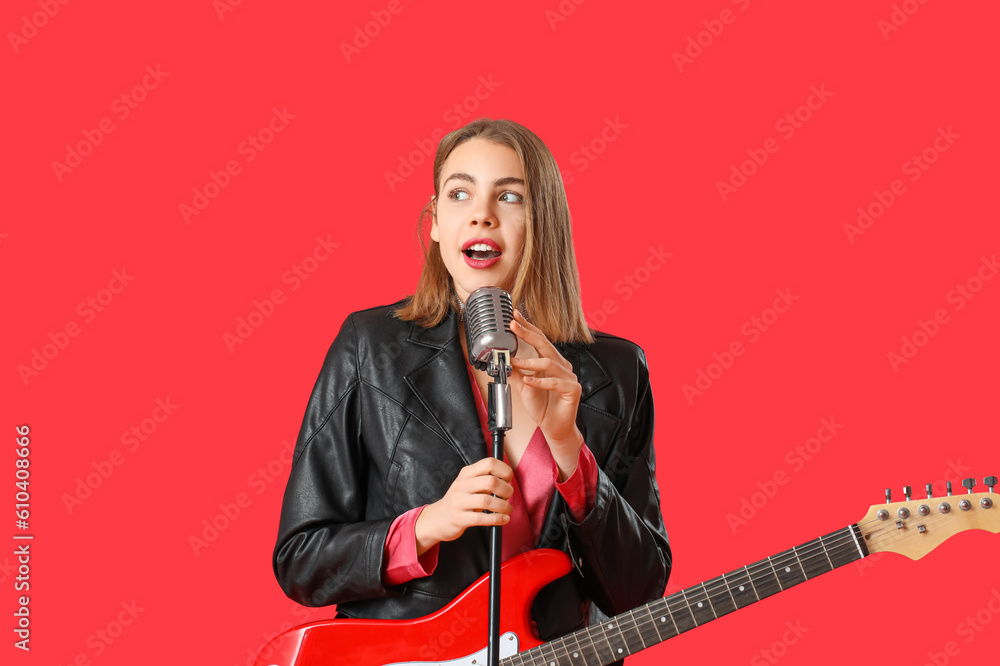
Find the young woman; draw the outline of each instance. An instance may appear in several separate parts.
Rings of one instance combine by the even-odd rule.
[[[502,525],[504,559],[534,547],[558,548],[570,554],[576,569],[541,591],[532,612],[542,638],[552,638],[585,625],[591,613],[618,614],[664,594],[671,561],[655,478],[652,400],[643,350],[626,340],[590,330],[584,320],[566,196],[555,160],[536,134],[512,121],[480,119],[447,135],[439,144],[434,165],[434,195],[420,217],[430,221],[430,241],[416,294],[402,302],[350,314],[331,346],[306,409],[283,502],[273,566],[279,583],[289,597],[308,606],[338,604],[338,617],[416,618],[443,607],[489,569],[487,526]],[[491,458],[484,403],[488,374],[469,367],[461,306],[472,291],[486,285],[507,289],[519,310],[511,329],[520,340],[511,376],[513,427],[506,435],[504,461]]]

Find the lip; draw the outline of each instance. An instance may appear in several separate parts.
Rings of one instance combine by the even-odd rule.
[[[502,257],[502,251],[497,243],[490,239],[486,238],[472,238],[463,243],[462,248],[462,256],[468,266],[477,269],[484,269],[489,268],[496,264]],[[469,256],[465,253],[470,247],[478,243],[482,243],[490,246],[492,250],[501,253],[499,256],[486,259],[475,259]]]
[[[501,248],[492,240],[487,238],[472,238],[463,243],[462,248],[463,253],[473,245],[480,243],[489,245],[495,251],[502,252]]]

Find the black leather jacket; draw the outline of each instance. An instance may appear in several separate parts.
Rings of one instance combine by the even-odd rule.
[[[382,580],[384,545],[391,522],[406,510],[441,499],[461,468],[483,458],[486,448],[460,343],[457,316],[453,313],[437,327],[425,328],[392,317],[394,305],[357,312],[348,317],[328,352],[306,410],[283,503],[273,565],[279,585],[291,599],[308,606],[337,604],[340,617],[415,618],[438,610],[488,570],[488,529],[472,528],[455,541],[441,543],[435,573],[391,588]],[[594,509],[578,524],[557,491],[537,545],[569,552],[577,568],[542,591],[532,610],[543,638],[548,639],[584,625],[591,600],[608,616],[620,613],[663,595],[672,563],[661,512],[654,468],[653,413],[645,356],[639,347],[621,338],[597,333],[594,345],[557,345],[583,385],[577,423],[600,468]]]

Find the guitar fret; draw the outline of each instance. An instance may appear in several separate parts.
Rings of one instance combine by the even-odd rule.
[[[709,593],[709,601],[717,618],[735,611],[737,608],[724,575],[708,581],[703,585],[707,588],[711,588],[713,591]]]
[[[665,626],[664,618],[669,618],[674,630],[673,636],[668,636],[668,638],[679,635],[681,631],[678,627],[669,606],[669,599],[663,599],[659,602],[663,604],[662,614],[656,613],[660,616],[658,620],[661,626]]]
[[[690,601],[687,596],[685,590],[681,590],[680,594],[681,594],[688,611],[690,614],[695,625],[696,626],[700,626],[700,621],[699,623],[697,617],[695,614]]]
[[[737,609],[741,609],[757,601],[757,596],[752,584],[749,574],[744,567],[744,569],[734,571],[727,574],[726,578],[729,585],[730,593],[733,597],[737,607]]]
[[[713,615],[713,619],[718,619],[718,613],[716,612],[707,589],[706,585],[702,582],[701,586],[706,598],[706,602]]]
[[[642,606],[630,612],[631,618],[639,639],[641,646],[633,651],[636,652],[643,650],[662,641],[654,622],[651,619],[648,606]],[[642,617],[643,613],[650,618]]]
[[[671,614],[671,617],[678,629],[678,634],[692,629],[697,626],[693,615],[683,599],[683,594],[679,592],[668,598],[668,608]],[[676,603],[676,607],[672,606]]]
[[[652,608],[653,604],[648,604],[642,607],[645,611],[649,618],[646,622],[652,627],[656,634],[656,641],[651,644],[655,644],[664,640],[664,639],[658,628],[656,619],[653,615]]]
[[[777,573],[783,584],[783,589],[787,589],[803,582],[808,579],[798,560],[797,555],[793,549],[779,555],[778,566],[778,571]],[[773,557],[771,562],[774,563]]]
[[[558,656],[555,650],[555,641],[543,644],[538,647],[539,651],[539,656],[542,657],[542,663],[546,666],[553,666],[558,663]]]
[[[580,663],[579,656],[580,653],[577,640],[575,640],[574,635],[571,634],[551,642],[552,650],[558,657],[557,663],[577,664]]]
[[[820,546],[823,553],[830,565],[831,572],[835,568],[836,568],[821,537],[820,539],[815,540]]]
[[[739,606],[732,592],[731,586],[727,579],[726,574],[722,574],[721,578],[724,587],[729,596],[732,601],[733,605],[733,611],[738,610]]]
[[[503,662],[504,666],[592,666],[611,663],[798,584],[866,556],[868,552],[860,538],[857,526],[852,525],[773,556],[691,587],[553,641],[511,656]]]
[[[601,624],[603,630],[606,638],[612,661],[622,659],[632,652],[625,652],[628,646],[625,642],[616,618],[615,618]],[[611,635],[608,634],[611,630]]]
[[[782,592],[785,588],[781,584],[781,582],[773,563],[771,557],[766,557],[767,561],[769,565],[777,583]]]
[[[599,659],[599,653],[593,639],[593,633],[590,631],[586,631],[581,633],[587,640],[586,644],[582,640],[578,641],[578,646],[579,651],[582,656],[583,663],[586,665],[593,663],[599,666],[601,663]]]
[[[760,601],[761,598],[754,583],[752,575],[750,573],[748,566],[744,566],[743,569],[746,573],[752,589],[757,601]]]

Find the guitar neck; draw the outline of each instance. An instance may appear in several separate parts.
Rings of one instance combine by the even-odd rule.
[[[502,662],[510,666],[549,666],[553,664],[609,664],[806,581],[867,556],[868,552],[860,531],[855,524],[780,553],[614,617],[600,624],[586,628],[508,658]]]

